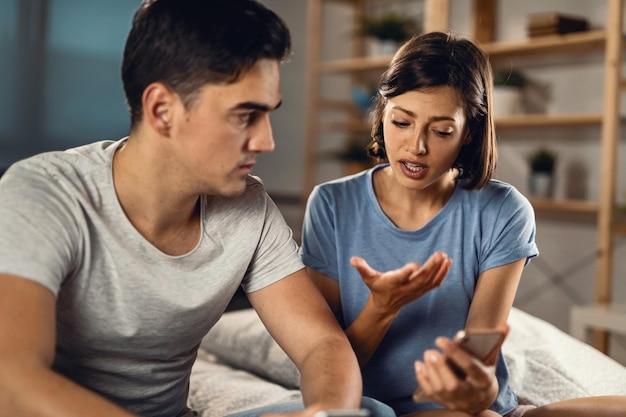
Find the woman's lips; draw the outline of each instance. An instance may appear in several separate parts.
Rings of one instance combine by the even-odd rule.
[[[400,166],[402,171],[405,176],[414,179],[420,179],[424,178],[428,171],[428,167],[424,165],[407,161],[400,161]]]

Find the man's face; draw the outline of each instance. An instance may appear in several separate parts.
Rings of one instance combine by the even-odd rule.
[[[189,109],[185,109],[182,102],[178,103],[175,113],[176,122],[173,123],[171,151],[177,167],[183,174],[180,178],[182,187],[192,187],[192,192],[229,196],[238,195],[244,191],[246,178],[252,171],[259,153],[270,152],[275,148],[269,116],[270,112],[278,107],[281,102],[279,64],[276,60],[262,59],[234,83],[219,85],[210,84],[204,87],[193,101]]]

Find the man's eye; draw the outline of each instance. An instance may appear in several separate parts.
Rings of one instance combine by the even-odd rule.
[[[246,126],[246,127],[254,123],[257,119],[259,115],[259,112],[253,111],[252,112],[244,113],[238,115],[238,119],[239,123]]]
[[[245,114],[241,114],[237,117],[239,118],[239,122],[243,124],[247,124],[251,121],[252,117],[252,113],[243,113]]]

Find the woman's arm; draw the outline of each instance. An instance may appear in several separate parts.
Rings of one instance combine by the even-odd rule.
[[[351,258],[351,263],[359,272],[364,282],[370,290],[370,294],[362,310],[354,321],[347,326],[346,333],[362,368],[367,363],[377,348],[393,320],[398,314],[402,307],[420,297],[430,290],[439,286],[447,274],[452,261],[443,253],[435,253],[421,266],[415,263],[410,263],[398,269],[382,273],[371,268],[364,259],[356,257]],[[310,271],[313,278],[337,317],[343,322],[339,286],[336,280],[315,271]]]
[[[417,378],[421,388],[433,399],[449,409],[475,413],[487,408],[495,401],[499,388],[495,374],[496,356],[489,362],[483,363],[458,347],[448,339],[441,337],[436,340],[436,344],[442,351],[429,350],[424,353],[424,361],[416,362]],[[480,275],[470,308],[466,325],[468,329],[501,327],[506,325],[525,262],[524,258],[509,264],[488,270]],[[459,378],[447,364],[446,360],[452,360],[466,375],[465,379]]]

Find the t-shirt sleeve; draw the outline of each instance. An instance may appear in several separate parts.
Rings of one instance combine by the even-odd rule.
[[[70,198],[55,177],[39,167],[27,168],[20,164],[16,164],[6,172],[0,181],[0,226],[1,233],[0,242],[0,272],[18,276],[40,283],[56,295],[72,267],[74,248],[78,241],[76,223],[72,218],[75,202]]]
[[[490,235],[490,239],[485,239],[480,258],[480,273],[492,268],[507,264],[526,257],[526,266],[531,259],[539,254],[535,241],[536,229],[534,211],[529,201],[515,188],[509,188],[500,205],[491,204],[487,206],[497,211],[491,214],[493,221],[485,223],[487,228],[482,232]]]
[[[268,195],[263,190],[264,218],[257,248],[242,283],[245,292],[253,292],[273,283],[305,267],[298,254],[298,246],[293,237],[293,233],[276,205]]]
[[[335,220],[333,205],[333,201],[324,190],[324,188],[317,186],[312,192],[308,200],[303,224],[302,237],[301,257],[306,266],[333,279],[338,279],[339,274],[338,269],[337,256],[338,252],[337,248]]]

